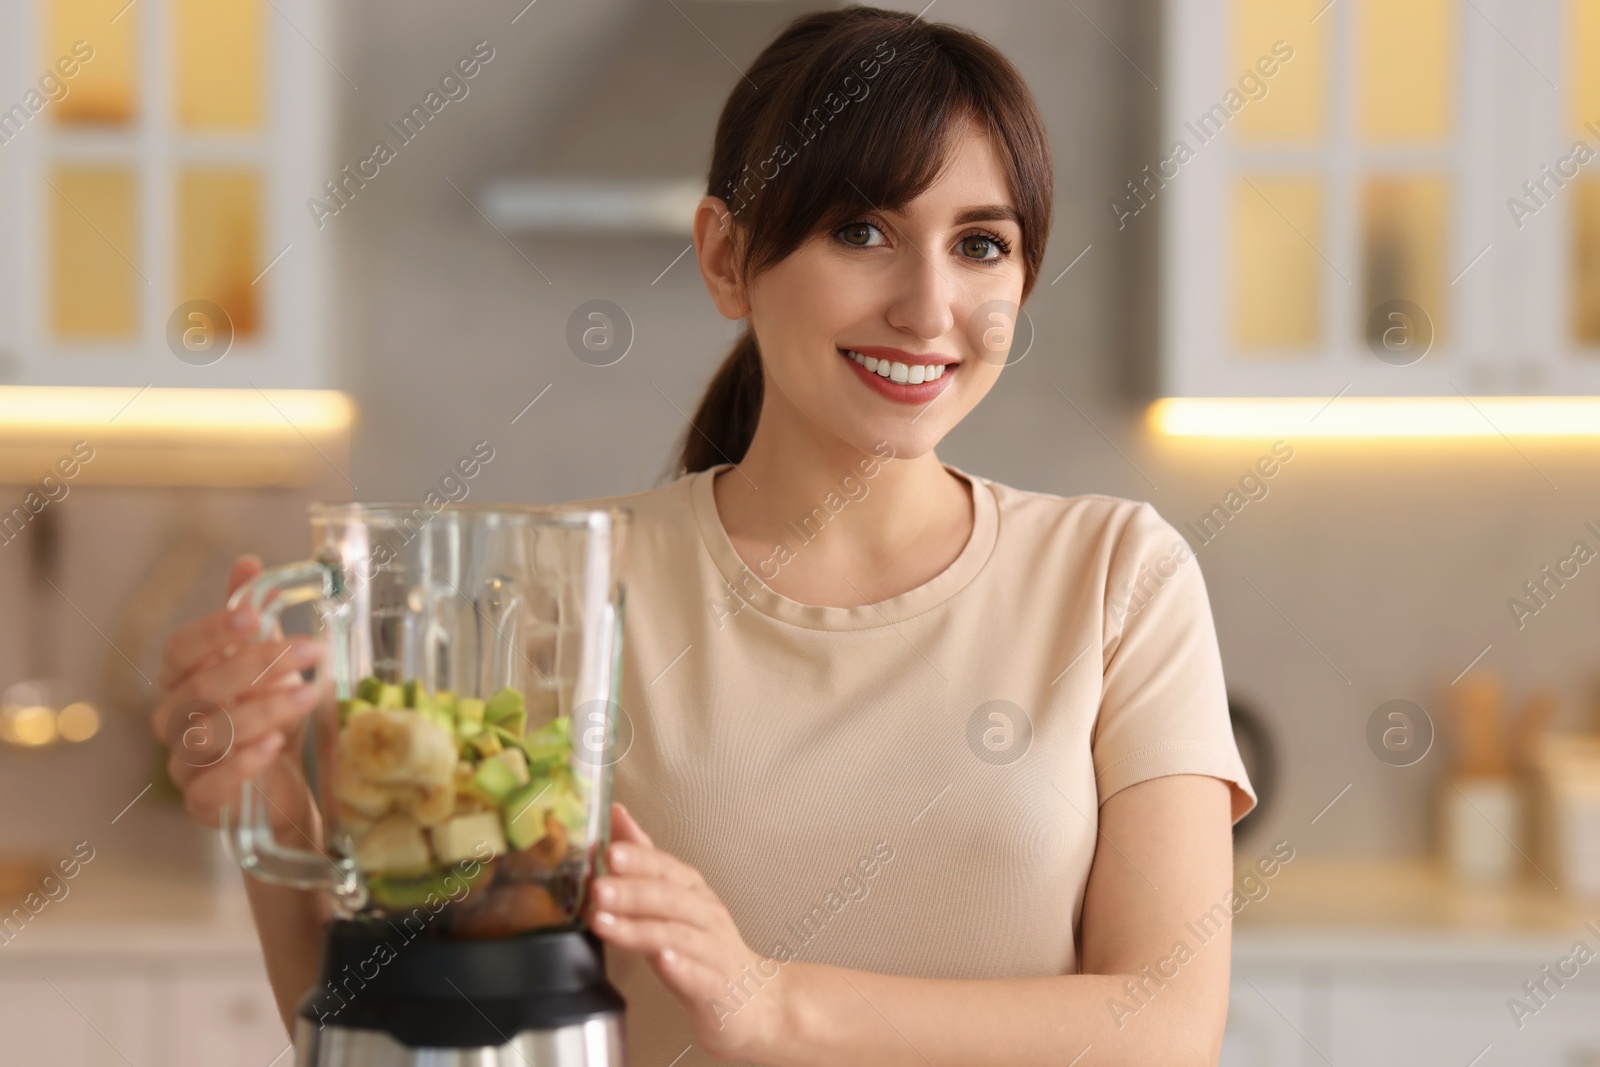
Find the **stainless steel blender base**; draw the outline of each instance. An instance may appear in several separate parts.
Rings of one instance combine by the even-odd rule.
[[[332,1026],[321,1028],[306,1018],[295,1019],[295,1067],[624,1067],[621,1015],[608,1015],[557,1029],[524,1031],[499,1047],[457,1048],[415,1048],[404,1045],[385,1031]]]

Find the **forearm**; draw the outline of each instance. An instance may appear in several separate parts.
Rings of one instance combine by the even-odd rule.
[[[1094,1052],[1086,1061],[1101,1067],[1216,1064],[1227,997],[1224,991],[1185,988],[1169,983],[1157,989],[1142,975],[1079,975],[977,980],[910,978],[794,961],[781,974],[784,1022],[761,1063],[774,1067],[826,1064],[836,1067],[923,1067],[961,1064],[965,1067],[1066,1067],[1090,1047]],[[1147,990],[1134,998],[1126,985],[1130,980]]]
[[[294,1014],[300,998],[317,982],[323,927],[329,916],[328,905],[322,893],[269,884],[247,876],[246,889],[262,949],[267,973],[286,1030],[292,1035]]]

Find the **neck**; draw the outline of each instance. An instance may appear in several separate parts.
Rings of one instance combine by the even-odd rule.
[[[972,501],[966,482],[947,471],[932,450],[914,457],[899,456],[888,441],[877,441],[865,450],[813,425],[810,433],[779,433],[765,410],[746,455],[736,468],[721,472],[712,486],[722,522],[732,541],[765,547],[777,541],[817,545],[817,557],[837,561],[891,561],[932,540],[965,544],[973,525]]]

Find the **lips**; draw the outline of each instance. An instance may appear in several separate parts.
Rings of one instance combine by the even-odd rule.
[[[895,382],[875,372],[869,372],[844,349],[838,349],[841,358],[845,360],[858,379],[881,396],[896,402],[910,404],[927,404],[939,395],[950,383],[959,369],[959,363],[946,364],[939,378],[917,384]],[[879,349],[862,350],[864,355],[871,355]]]

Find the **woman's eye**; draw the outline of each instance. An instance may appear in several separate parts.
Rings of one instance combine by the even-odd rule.
[[[873,223],[858,221],[843,226],[834,232],[846,243],[859,247],[870,247],[871,233],[877,233],[881,235],[881,231]]]
[[[964,252],[976,252],[977,254],[969,257],[978,260],[994,260],[1001,259],[1010,252],[1010,245],[997,237],[984,234],[975,234],[966,238],[961,242]],[[991,250],[994,254],[988,255]]]

